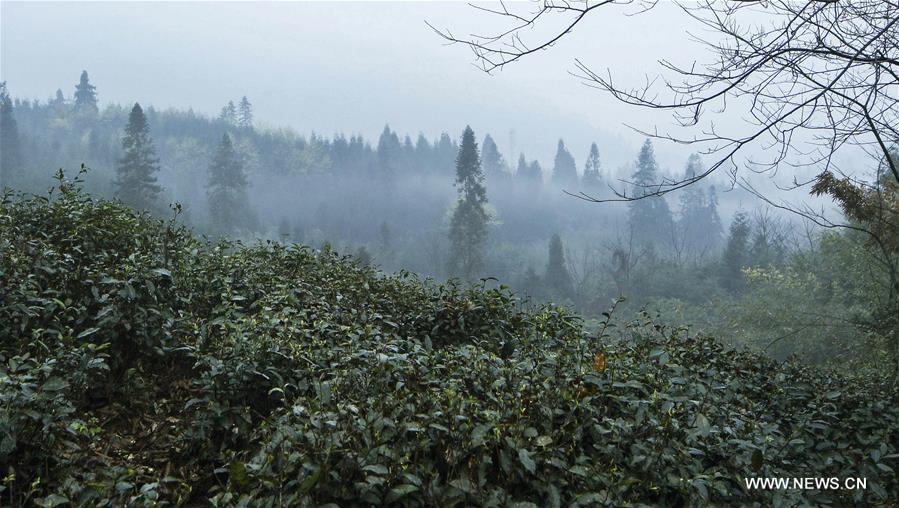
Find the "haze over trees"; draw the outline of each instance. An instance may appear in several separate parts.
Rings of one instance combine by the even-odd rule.
[[[579,78],[628,106],[674,112],[674,126],[646,129],[627,164],[610,164],[608,145],[544,129],[545,146],[505,144],[479,126],[446,125],[446,132],[402,132],[395,117],[370,139],[356,133],[302,133],[269,124],[264,112],[285,104],[271,94],[207,105],[210,114],[184,109],[110,103],[83,71],[71,97],[60,89],[43,101],[12,97],[0,82],[0,491],[0,505],[425,506],[891,506],[899,503],[899,140],[898,132],[899,3],[750,1],[688,3],[682,10],[700,26],[709,53],[685,68],[661,59],[663,77],[633,89],[577,60]],[[526,59],[566,38],[588,18],[622,5],[652,8],[655,2],[548,2],[476,7],[512,25],[464,41],[441,31],[446,40],[467,45],[487,73]],[[679,160],[657,156],[656,148],[672,140],[696,149]],[[753,488],[751,479],[804,479],[803,488]],[[765,192],[747,173],[794,175],[785,190],[774,180]],[[743,119],[718,124],[717,115],[738,110]],[[820,208],[788,199],[811,194]],[[798,178],[803,167],[816,169],[814,178]],[[849,145],[865,155],[843,158]]]

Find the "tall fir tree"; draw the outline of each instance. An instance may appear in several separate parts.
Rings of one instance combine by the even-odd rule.
[[[732,221],[726,247],[722,256],[719,277],[722,286],[728,290],[734,292],[738,291],[744,287],[745,283],[742,271],[748,260],[748,251],[751,232],[750,220],[748,214],[743,211],[738,211]]]
[[[162,188],[157,183],[156,175],[159,170],[159,160],[156,156],[154,145],[150,133],[149,125],[140,105],[136,102],[129,115],[129,119],[122,142],[123,155],[116,166],[117,176],[115,182],[117,196],[126,203],[140,210],[152,210],[156,208],[158,195]]]
[[[236,125],[237,121],[237,109],[233,101],[229,101],[222,109],[219,118],[219,120],[229,125]]]
[[[385,125],[379,138],[377,149],[378,163],[379,172],[383,182],[392,182],[398,172],[401,160],[402,148],[398,135],[390,129],[389,125]]]
[[[253,128],[253,116],[252,105],[246,96],[243,96],[240,101],[237,113],[237,126],[244,128]]]
[[[481,158],[484,175],[488,179],[492,179],[503,176],[507,174],[505,161],[495,142],[488,133],[485,137],[481,147]]]
[[[719,202],[715,185],[710,185],[707,191],[707,197],[706,201],[707,205],[706,218],[706,231],[709,238],[709,245],[714,249],[720,248],[723,238],[724,231],[718,208]]]
[[[561,187],[573,188],[577,186],[578,182],[578,178],[575,160],[565,146],[564,141],[560,139],[557,146],[557,151],[555,156],[552,177],[552,182]]]
[[[680,207],[677,225],[679,235],[684,244],[684,250],[693,255],[700,255],[717,249],[720,245],[722,239],[723,231],[717,209],[717,197],[711,189],[707,190],[702,182],[695,182],[683,189],[679,197]],[[693,178],[704,171],[702,163],[698,154],[692,154],[688,159],[683,178],[685,180]]]
[[[449,134],[444,132],[434,144],[435,166],[440,174],[450,175],[454,170],[455,166],[455,160],[458,150],[458,146],[453,141]]]
[[[583,178],[583,186],[588,189],[597,189],[602,185],[601,166],[598,148],[595,142],[591,144],[589,153],[585,164]]]
[[[98,101],[96,91],[96,87],[90,83],[89,77],[87,71],[83,71],[80,77],[80,82],[76,87],[76,91],[74,95],[74,108],[77,113],[88,115],[97,115],[99,111],[98,106]]]
[[[488,217],[485,207],[487,201],[477,144],[472,129],[467,126],[464,132],[456,160],[456,184],[459,194],[456,207],[451,219],[449,237],[451,243],[448,264],[448,271],[451,276],[458,276],[470,280],[479,274],[484,264]]]
[[[22,153],[20,143],[18,127],[15,117],[13,103],[4,80],[0,85],[0,190],[7,186],[12,186],[22,174]]]
[[[640,243],[646,245],[669,239],[673,229],[673,222],[670,210],[664,197],[652,195],[654,188],[658,183],[658,176],[659,168],[654,156],[653,146],[650,140],[646,140],[638,157],[636,170],[632,177],[634,185],[633,197],[648,196],[643,198],[632,201],[629,208],[629,222],[634,239]]]
[[[519,158],[516,174],[515,175],[517,179],[530,185],[542,183],[543,173],[539,163],[535,160],[530,163],[526,163],[525,155],[522,153]]]
[[[574,292],[572,279],[566,266],[563,245],[559,234],[553,234],[549,243],[549,253],[544,280],[553,295],[557,297],[566,298],[571,298]]]
[[[254,222],[249,206],[247,193],[248,181],[240,157],[235,150],[229,134],[225,133],[213,157],[209,167],[209,182],[207,192],[209,203],[210,216],[213,227],[219,232],[230,232],[236,230],[250,229]]]

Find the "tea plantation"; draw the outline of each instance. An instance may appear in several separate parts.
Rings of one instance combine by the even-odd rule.
[[[50,197],[5,196],[0,215],[0,506],[321,506],[396,505],[400,506],[807,505],[895,505],[899,500],[899,397],[892,387],[845,372],[831,372],[723,348],[714,339],[654,324],[650,318],[619,324],[607,316],[599,334],[586,334],[579,318],[562,308],[527,308],[504,288],[431,283],[405,273],[388,277],[332,252],[292,246],[205,241],[172,221],[155,220],[114,202],[91,198],[63,179]],[[747,490],[744,477],[866,478],[866,490]]]

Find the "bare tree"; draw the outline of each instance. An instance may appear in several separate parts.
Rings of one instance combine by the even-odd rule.
[[[679,7],[702,28],[719,37],[695,38],[714,55],[709,61],[680,65],[661,58],[661,76],[633,89],[617,84],[610,73],[594,71],[586,61],[576,58],[577,75],[587,83],[634,107],[671,110],[677,122],[676,132],[640,131],[647,135],[702,147],[701,153],[715,156],[715,162],[697,175],[676,179],[670,178],[656,185],[651,193],[639,192],[628,197],[626,187],[611,198],[598,199],[581,193],[582,198],[597,201],[640,199],[673,191],[702,179],[722,168],[731,172],[735,183],[739,166],[758,172],[775,172],[782,167],[813,166],[821,171],[836,170],[834,156],[848,146],[858,146],[877,160],[887,159],[891,176],[899,183],[899,170],[888,156],[891,143],[899,138],[899,94],[899,3],[895,0],[868,0],[850,1],[818,0],[799,2],[792,0],[706,0]],[[448,30],[435,30],[450,43],[461,43],[471,48],[480,67],[489,73],[554,45],[599,9],[630,5],[648,11],[657,1],[589,0],[581,1],[548,0],[524,6],[501,3],[499,10],[475,6],[478,10],[501,18],[510,25],[492,34],[458,38]],[[747,132],[718,132],[713,118],[740,107],[750,127]],[[766,160],[738,158],[753,146],[773,155]],[[547,33],[547,24],[560,27]],[[796,187],[812,182],[795,182]]]

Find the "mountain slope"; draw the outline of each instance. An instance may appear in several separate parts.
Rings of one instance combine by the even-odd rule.
[[[895,392],[862,379],[724,349],[715,340],[644,321],[607,326],[599,337],[585,334],[577,317],[559,308],[525,309],[507,290],[434,284],[407,274],[384,276],[332,252],[270,244],[207,243],[172,221],[157,221],[112,202],[92,199],[60,174],[60,185],[50,198],[4,199],[0,211],[0,400],[0,464],[3,469],[1,504],[146,505],[165,503],[231,505],[401,504],[411,506],[530,503],[541,506],[649,503],[659,505],[809,503],[896,503],[899,499],[899,401]],[[866,477],[867,490],[789,491],[746,490],[743,477]]]

